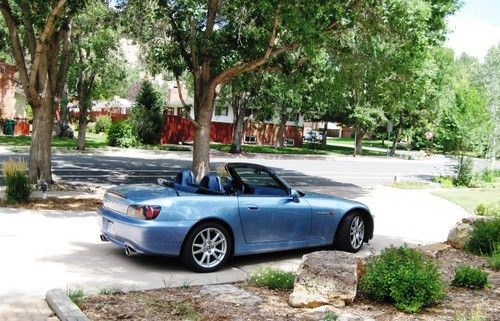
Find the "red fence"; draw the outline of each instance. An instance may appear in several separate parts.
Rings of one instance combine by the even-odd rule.
[[[190,120],[177,115],[164,115],[164,126],[163,133],[160,140],[162,144],[171,143],[176,144],[180,142],[190,142],[194,140],[194,126]],[[256,136],[256,143],[262,145],[274,145],[275,143],[279,126],[273,124],[255,123],[246,123],[244,129],[244,136]],[[233,123],[228,123],[212,122],[210,129],[210,141],[227,144],[232,143]],[[295,126],[286,126],[285,133],[285,138],[294,140],[294,146],[301,146],[303,138],[303,129]]]
[[[116,121],[125,120],[129,117],[128,116],[127,114],[115,113],[107,111],[91,111],[93,112],[88,112],[88,118],[89,116],[91,122],[95,122],[96,118],[100,117],[101,116],[110,116],[113,122]],[[71,112],[70,114],[70,118],[72,122],[77,122],[80,114],[79,112]]]
[[[164,120],[164,130],[160,140],[161,144],[185,142],[189,142],[194,140],[194,127],[191,120],[181,117],[183,116],[169,115],[165,115]],[[233,123],[226,123],[212,122],[210,130],[210,142],[216,142],[230,144],[232,140]]]

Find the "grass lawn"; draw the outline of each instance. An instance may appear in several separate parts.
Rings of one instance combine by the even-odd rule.
[[[393,182],[389,184],[386,185],[388,186],[403,189],[423,189],[428,188],[430,187],[429,183],[417,181],[396,181],[398,182]]]
[[[273,146],[251,145],[242,145],[243,152],[248,153],[256,153],[279,154],[297,154],[320,155],[338,154],[347,155],[353,155],[353,149],[348,146],[331,146],[333,145],[322,146],[316,143],[304,143],[302,147],[289,147],[277,148]],[[228,152],[231,146],[227,144],[211,144],[210,147],[219,151]],[[385,152],[371,151],[363,150],[363,156],[385,156]]]
[[[30,146],[31,140],[31,136],[6,136],[0,136],[0,145],[5,145],[15,147]],[[107,146],[106,135],[100,134],[87,133],[86,138],[86,147],[91,148],[96,148],[103,147]],[[74,139],[54,137],[52,140],[52,147],[65,148],[75,148],[77,142],[76,138]]]
[[[327,138],[327,144],[333,144],[350,146],[354,146],[355,142],[354,138],[345,138],[331,137]],[[390,142],[386,141],[382,144],[382,140],[363,140],[363,146],[372,147],[386,148],[391,145]]]
[[[464,208],[470,213],[474,213],[474,209],[481,203],[486,204],[492,203],[496,203],[500,205],[500,188],[481,188],[473,189],[457,189],[453,191],[439,192],[435,192],[434,194],[452,202]]]

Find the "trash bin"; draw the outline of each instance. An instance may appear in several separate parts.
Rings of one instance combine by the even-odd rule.
[[[14,135],[14,133],[16,122],[15,120],[11,120],[9,119],[5,121],[5,135]]]

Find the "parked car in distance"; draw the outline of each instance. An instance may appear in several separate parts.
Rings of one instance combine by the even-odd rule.
[[[311,142],[319,142],[323,139],[323,135],[318,131],[311,130],[311,131],[306,132],[303,138],[304,141]]]
[[[140,184],[122,185],[109,189],[104,196],[103,207],[98,209],[101,241],[110,241],[123,249],[127,255],[150,254],[178,257],[190,269],[200,272],[210,272],[218,270],[233,256],[320,246],[334,246],[342,251],[356,252],[373,237],[374,222],[368,207],[358,202],[329,195],[297,191],[291,187],[271,169],[261,165],[245,163],[228,163],[225,167],[228,174],[225,180],[213,173],[206,175],[198,185],[194,184],[194,174],[189,170],[181,170],[173,183],[159,178],[157,184]]]

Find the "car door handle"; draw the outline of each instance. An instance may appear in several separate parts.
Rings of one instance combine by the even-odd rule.
[[[258,210],[259,206],[258,208],[258,205],[254,204],[245,204],[246,207],[251,210]]]

